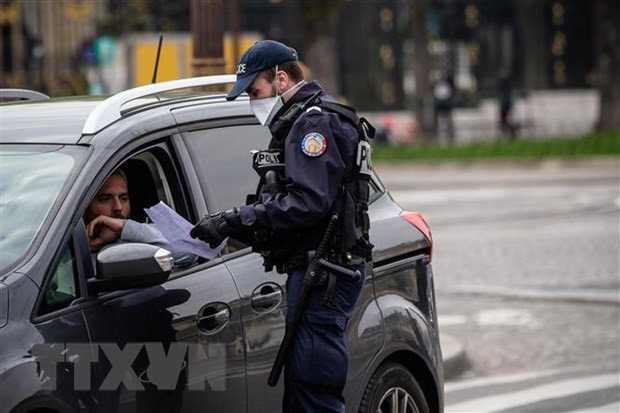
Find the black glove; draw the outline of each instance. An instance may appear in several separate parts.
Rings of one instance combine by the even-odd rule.
[[[224,240],[226,238],[241,228],[242,225],[239,211],[235,206],[235,208],[222,212],[210,214],[199,221],[190,232],[190,236],[193,238],[197,238],[209,244],[210,248],[214,248],[221,244]]]
[[[273,198],[279,193],[285,192],[285,186],[283,181],[279,180],[275,171],[271,170],[265,174],[264,178],[264,182],[260,189],[261,194],[265,193],[270,194]]]

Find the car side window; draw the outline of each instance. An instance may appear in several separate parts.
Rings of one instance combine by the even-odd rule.
[[[130,158],[121,165],[121,169],[127,178],[129,195],[131,202],[131,216],[130,218],[138,222],[147,222],[147,215],[144,209],[151,207],[161,201],[165,202],[171,208],[175,209],[174,199],[163,168],[160,161],[153,151],[145,151]],[[165,159],[165,155],[159,150],[160,158]]]
[[[258,177],[252,167],[251,151],[267,148],[270,137],[268,128],[257,125],[237,125],[190,132],[183,134],[197,172],[203,192],[210,195],[207,200],[210,211],[220,211],[228,209],[234,206],[244,205],[248,194],[255,193],[258,181]]]
[[[190,220],[190,211],[183,192],[184,187],[173,161],[166,142],[158,142],[149,147],[127,155],[104,180],[83,215],[89,234],[89,245],[92,256],[96,257],[103,248],[116,243],[130,242],[157,245],[171,252],[174,259],[175,269],[187,267],[197,262],[197,257],[183,245],[169,238],[168,234],[152,222],[145,210],[157,204],[161,201],[186,220]],[[124,223],[120,222],[119,218],[125,218]],[[94,269],[96,273],[96,260]]]
[[[77,264],[75,253],[73,247],[73,243],[69,242],[63,251],[59,261],[55,269],[42,301],[39,311],[39,316],[68,307],[71,303],[79,297],[79,290]]]
[[[203,192],[207,194],[209,210],[213,212],[226,210],[232,207],[245,204],[246,195],[255,193],[259,178],[252,168],[252,160],[250,151],[267,148],[271,136],[268,128],[258,125],[238,125],[188,132],[183,135],[197,172]],[[370,202],[376,200],[383,191],[379,183],[373,179],[370,186]]]

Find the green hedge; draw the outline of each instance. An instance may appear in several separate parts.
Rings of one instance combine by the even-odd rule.
[[[482,142],[456,146],[422,145],[374,145],[373,150],[373,161],[438,161],[451,160],[458,161],[499,159],[504,160],[512,159],[517,160],[535,160],[547,158],[569,158],[602,155],[620,155],[620,133],[598,133],[576,138],[531,139],[501,140],[490,142]]]

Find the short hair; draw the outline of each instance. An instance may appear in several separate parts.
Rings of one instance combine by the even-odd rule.
[[[291,79],[295,83],[299,82],[304,79],[304,73],[302,68],[298,61],[289,61],[278,65],[278,69],[284,71]],[[264,78],[267,82],[271,83],[275,78],[275,74],[274,68],[271,68],[260,72],[258,76]],[[288,48],[293,52],[293,54],[297,55],[296,50],[292,48]]]
[[[120,175],[125,181],[127,185],[128,183],[128,179],[125,172],[119,167],[114,171],[113,171],[107,179],[114,175]]]

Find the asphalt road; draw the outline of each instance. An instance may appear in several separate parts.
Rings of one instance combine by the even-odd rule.
[[[455,336],[464,346],[470,367],[459,380],[446,384],[447,412],[474,411],[538,412],[581,411],[620,412],[620,158],[584,161],[513,164],[501,163],[477,165],[404,166],[376,165],[379,175],[394,197],[405,210],[421,211],[432,229],[434,241],[433,262],[441,333]]]

